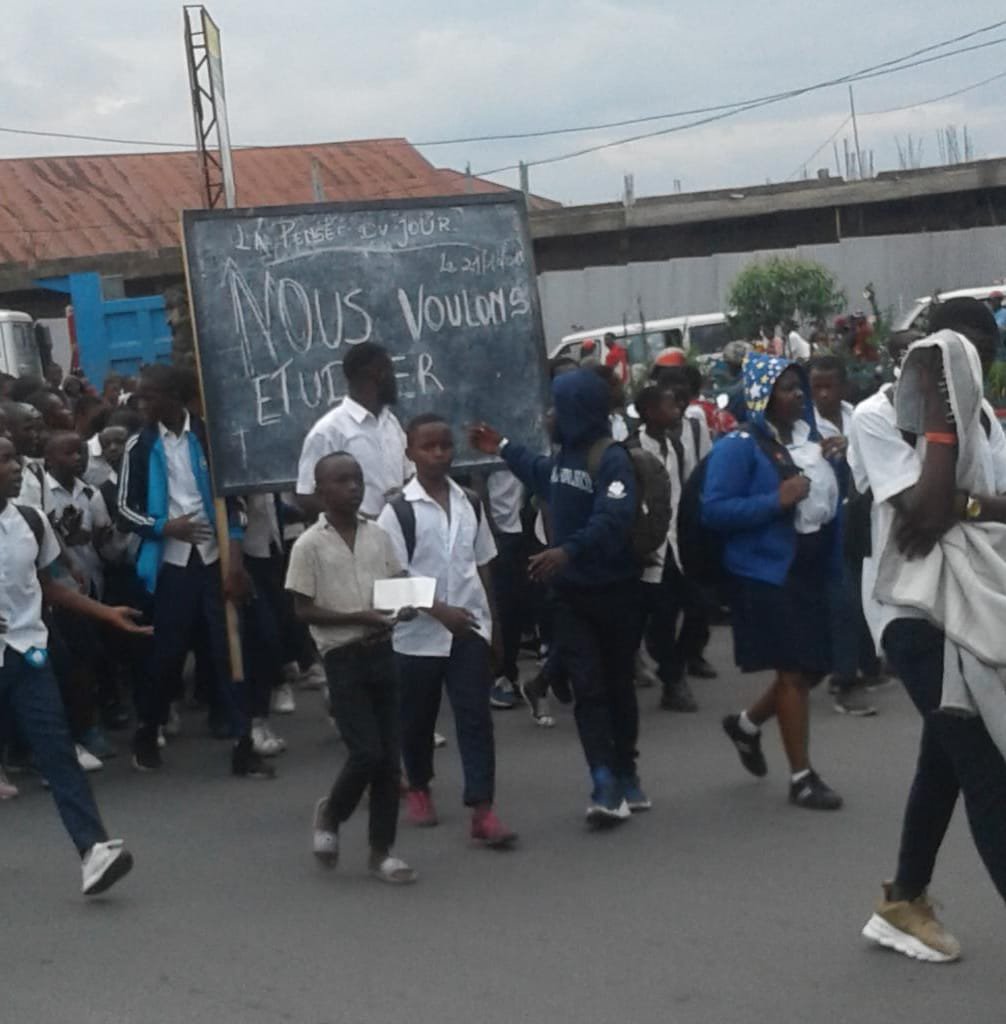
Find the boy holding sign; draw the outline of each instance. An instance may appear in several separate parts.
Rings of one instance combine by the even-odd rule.
[[[323,510],[317,522],[300,535],[292,549],[285,587],[293,594],[297,617],[307,624],[326,666],[332,712],[350,754],[328,797],[317,801],[313,826],[313,853],[323,866],[335,867],[339,854],[339,826],[351,816],[368,787],[370,791],[370,871],[377,879],[394,884],[413,883],[416,874],[406,863],[390,854],[396,835],[399,804],[400,760],[399,694],[390,634],[395,622],[415,617],[413,608],[392,615],[373,609],[374,582],[403,573],[385,531],[359,516],[364,494],[364,477],[359,463],[346,452],[334,452],[321,458],[314,470],[315,492]]]

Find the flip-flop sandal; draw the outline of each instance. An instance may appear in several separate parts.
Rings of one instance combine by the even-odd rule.
[[[370,868],[370,874],[379,880],[391,884],[410,884],[416,881],[417,873],[403,861],[399,858],[388,856],[377,866]]]

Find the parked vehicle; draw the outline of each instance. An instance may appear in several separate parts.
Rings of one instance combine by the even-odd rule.
[[[0,310],[0,371],[16,377],[32,375],[42,376],[42,360],[32,318],[26,313],[8,310]]]
[[[941,301],[954,298],[969,297],[985,300],[995,292],[1006,294],[1006,284],[1000,283],[985,286],[935,292],[935,294],[918,298],[904,315],[894,321],[894,331],[913,329],[928,333],[929,314],[934,298]]]
[[[628,359],[631,364],[651,364],[664,349],[674,347],[697,353],[701,357],[716,357],[731,338],[726,313],[708,313],[657,319],[644,323],[631,323],[597,327],[567,335],[548,352],[550,359],[560,356],[569,356],[577,360],[593,353],[599,353],[605,335],[612,334],[628,351]]]

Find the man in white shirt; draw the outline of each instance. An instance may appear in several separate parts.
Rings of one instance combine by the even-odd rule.
[[[233,681],[228,649],[214,505],[207,456],[208,445],[204,423],[187,410],[196,393],[195,379],[184,369],[159,363],[144,368],[140,383],[140,402],[149,424],[128,442],[120,474],[119,524],[142,537],[136,572],[152,598],[155,633],[150,679],[138,702],[139,725],[133,740],[133,765],[138,771],[155,772],[162,767],[156,732],[167,721],[172,693],[181,674],[186,655],[201,635],[211,660],[215,696],[235,744],[231,761],[232,774],[249,778],[270,778],[276,773],[253,749],[244,681]],[[230,499],[226,504],[228,515],[229,562],[226,595],[240,605],[251,590],[240,547],[243,531],[239,506]]]
[[[785,346],[785,355],[792,360],[805,361],[811,357],[812,351],[810,343],[802,337],[796,328],[796,324],[791,323]]]
[[[51,507],[42,459],[44,452],[44,423],[40,412],[28,403],[4,402],[3,408],[9,431],[23,471],[22,476],[21,492],[17,497],[18,503],[40,509],[47,515]]]
[[[472,808],[471,837],[497,849],[510,847],[517,836],[498,819],[493,807],[495,792],[495,745],[489,698],[492,681],[489,658],[495,628],[488,567],[497,552],[483,507],[448,476],[455,447],[449,424],[436,414],[423,414],[409,423],[408,451],[418,474],[381,514],[378,523],[390,536],[397,561],[413,575],[437,580],[433,607],[410,621],[397,624],[392,638],[402,689],[402,755],[408,781],[408,816],[415,825],[436,825],[437,818],[429,787],[433,774],[434,731],[443,688],[451,701],[465,780],[464,804]]]
[[[339,451],[346,451],[354,456],[363,469],[365,491],[361,514],[370,519],[376,519],[387,501],[399,492],[413,471],[405,452],[407,439],[391,408],[397,401],[397,382],[391,358],[385,349],[375,343],[365,342],[351,348],[343,361],[343,371],[348,387],[348,396],[314,424],[304,441],[298,467],[297,496],[306,510],[316,513],[319,509],[315,495],[314,467],[323,456]]]
[[[85,776],[79,765],[48,656],[48,631],[42,620],[42,601],[128,632],[142,631],[133,624],[130,609],[107,607],[54,582],[48,570],[59,555],[59,546],[48,522],[35,508],[15,506],[14,499],[21,492],[23,472],[11,440],[0,436],[0,582],[0,704],[10,713],[38,768],[47,781],[66,828],[81,857],[84,895],[103,892],[130,871],[132,858],[121,840],[109,840]]]
[[[892,542],[906,559],[928,554],[953,523],[1006,521],[1006,439],[987,402],[982,416],[997,494],[969,495],[956,491],[958,430],[938,385],[938,373],[932,371],[922,393],[925,412],[925,438],[904,436],[898,428],[892,396],[886,389],[859,404],[853,416],[848,460],[859,492],[872,491],[871,554],[863,563],[863,604],[872,632],[923,719],[919,754],[903,820],[897,870],[862,933],[871,940],[930,963],[958,959],[961,945],[936,918],[927,893],[939,851],[960,792],[964,793],[972,834],[983,861],[1001,897],[1006,898],[1006,764],[979,715],[958,715],[941,711],[945,648],[943,632],[915,609],[882,603],[874,596],[879,560]],[[976,345],[986,374],[994,358],[999,338],[992,314],[975,299],[954,299],[934,306],[929,328],[954,330]]]

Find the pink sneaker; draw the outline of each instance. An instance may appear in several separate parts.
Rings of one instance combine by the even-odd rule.
[[[516,833],[505,826],[500,820],[491,806],[484,806],[475,809],[472,816],[471,833],[471,838],[495,849],[507,849],[513,846],[518,837]]]
[[[0,801],[12,799],[19,795],[19,791],[18,787],[11,783],[0,768]]]
[[[407,817],[410,823],[419,827],[431,827],[438,825],[438,817],[429,791],[424,789],[409,789],[406,798]]]

